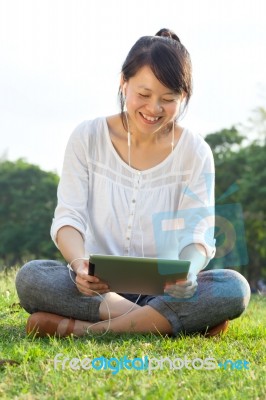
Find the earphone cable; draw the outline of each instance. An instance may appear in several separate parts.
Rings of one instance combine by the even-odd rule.
[[[111,321],[122,317],[130,313],[133,309],[137,303],[141,295],[140,293],[137,299],[130,309],[123,314],[119,316],[112,318],[111,317],[111,312],[109,307],[108,302],[103,295],[94,290],[90,289],[91,291],[101,297],[102,299],[105,303],[107,308],[108,316],[108,325],[104,333],[97,337],[101,337],[105,335],[110,329]],[[72,282],[77,286],[77,284],[73,279],[71,275],[71,271],[75,273],[72,268],[72,265],[75,261],[80,260],[89,261],[89,257],[80,257],[73,259],[69,264],[68,262],[67,267],[69,271],[69,276]],[[95,326],[105,321],[100,321],[93,324],[87,329],[87,333],[89,333],[89,329],[93,326]],[[84,284],[83,287],[85,287]],[[81,286],[83,285],[78,285]]]

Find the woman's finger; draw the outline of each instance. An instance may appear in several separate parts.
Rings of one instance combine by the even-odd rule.
[[[84,294],[88,296],[96,296],[100,294],[101,295],[102,295],[109,292],[109,288],[108,290],[106,289],[100,289],[96,290],[88,289],[84,289],[84,287],[82,287],[78,286],[79,291]]]

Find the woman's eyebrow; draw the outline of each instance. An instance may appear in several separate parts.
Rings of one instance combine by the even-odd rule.
[[[147,88],[143,85],[138,85],[138,88],[147,90],[148,91],[153,91],[151,89]]]

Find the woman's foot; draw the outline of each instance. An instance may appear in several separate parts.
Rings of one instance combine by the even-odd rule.
[[[208,331],[204,332],[204,336],[208,338],[209,337],[211,337],[226,333],[228,329],[229,325],[229,320],[226,320],[219,324],[214,327],[208,329],[206,330]]]
[[[64,337],[69,336],[74,333],[74,329],[75,321],[74,319],[70,319],[65,317],[50,313],[42,312],[36,312],[29,317],[27,322],[26,329],[27,334],[33,335],[36,337],[55,336],[60,337]]]
[[[171,330],[171,326],[167,319],[154,309],[148,306],[138,307],[130,313],[113,318],[109,322],[109,319],[104,320],[94,323],[87,321],[76,320],[50,313],[44,312],[38,312],[31,315],[28,320],[26,330],[28,334],[36,335],[35,337],[53,336],[62,337],[70,336],[72,334],[77,337],[82,336],[90,332],[100,333],[102,334],[111,331],[117,333],[149,333],[153,332],[157,334],[169,334]]]
[[[85,321],[80,321],[50,313],[42,312],[38,312],[31,315],[28,319],[26,329],[27,334],[35,335],[33,336],[38,337],[42,337],[49,336],[64,337],[72,335],[81,336],[87,333],[89,328],[95,324]],[[217,335],[224,334],[228,329],[229,321],[227,320],[209,329],[202,333],[204,337],[212,337]],[[96,331],[100,332],[105,331],[107,327],[104,325],[108,324],[108,321],[102,321],[95,325],[98,325]],[[123,329],[119,328],[119,332],[123,332]]]

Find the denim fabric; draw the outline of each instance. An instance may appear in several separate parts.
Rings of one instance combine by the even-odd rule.
[[[75,274],[68,269],[65,264],[57,261],[49,260],[35,260],[26,264],[21,268],[16,277],[16,286],[21,305],[27,312],[32,313],[40,311],[48,312],[64,316],[82,320],[88,320],[94,322],[99,321],[99,307],[102,300],[100,296],[89,297],[82,294],[77,288],[70,278],[70,272],[75,282]]]
[[[249,303],[250,295],[249,285],[245,278],[236,271],[226,269],[201,271],[198,276],[198,290],[191,299],[176,299],[170,296],[156,296],[142,295],[138,301],[139,306],[149,305],[165,316],[172,326],[174,336],[204,331],[208,327],[212,327],[226,320],[236,318],[241,315]],[[76,319],[94,322],[99,321],[99,307],[102,300],[100,296],[88,297],[79,292],[76,286],[69,277],[70,272],[75,282],[75,274],[69,271],[65,264],[51,260],[35,260],[24,265],[17,274],[16,281],[16,286],[21,305],[30,313],[44,311]],[[135,303],[138,295],[125,294],[121,295]]]

